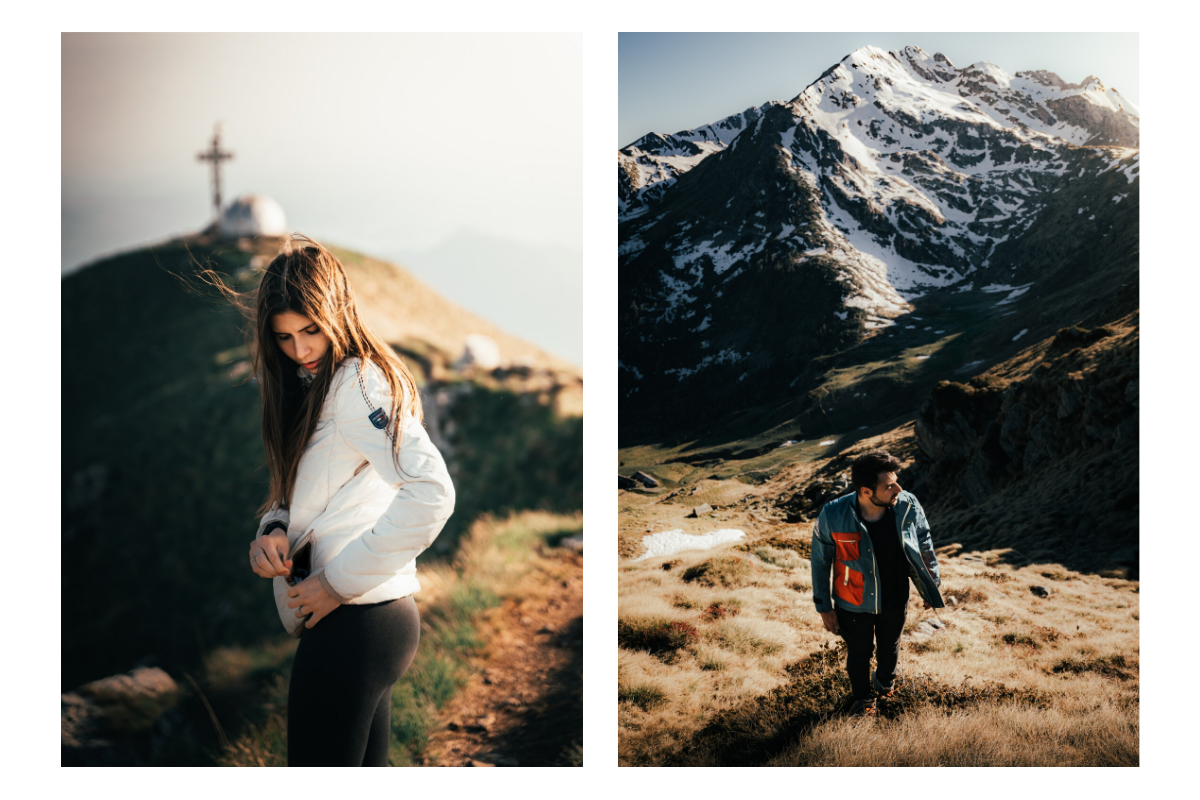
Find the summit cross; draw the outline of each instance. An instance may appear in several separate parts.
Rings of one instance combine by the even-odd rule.
[[[218,122],[214,128],[214,133],[208,150],[202,152],[197,155],[198,160],[211,162],[212,170],[213,201],[214,207],[214,217],[219,219],[221,211],[221,192],[220,169],[221,162],[232,159],[235,154],[221,150],[220,143],[221,128]]]

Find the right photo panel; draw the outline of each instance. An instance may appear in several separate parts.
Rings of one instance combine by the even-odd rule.
[[[800,34],[619,34],[619,372],[618,753],[621,766],[1137,766],[1139,762],[1139,39],[1137,34],[833,33]]]

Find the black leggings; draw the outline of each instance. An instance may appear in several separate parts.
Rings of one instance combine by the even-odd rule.
[[[310,629],[304,629],[294,660],[289,690],[288,715],[288,766],[387,766],[390,740],[390,714],[392,685],[405,673],[414,658],[419,638],[420,618],[412,596],[370,605],[341,605]]]

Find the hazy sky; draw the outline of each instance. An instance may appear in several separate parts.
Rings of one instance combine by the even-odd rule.
[[[582,366],[582,192],[583,136],[582,35],[572,34],[66,34],[62,35],[62,219],[61,268],[64,275],[101,257],[200,229],[212,219],[210,167],[195,157],[208,146],[215,122],[223,124],[222,146],[236,156],[221,167],[223,204],[244,193],[264,193],[282,204],[289,229],[401,264],[447,297],[516,335]]]
[[[210,216],[209,170],[195,158],[206,145],[216,121],[223,123],[225,148],[237,156],[223,167],[226,201],[245,191],[264,193],[281,202],[291,228],[364,250],[433,248],[458,230],[469,230],[526,244],[581,248],[582,63],[580,35],[383,34],[64,34],[62,38],[62,128],[63,270],[101,253],[203,226]]]
[[[619,37],[619,149],[649,132],[672,133],[706,124],[771,100],[789,101],[840,59],[862,46],[873,45],[889,51],[915,44],[931,54],[941,51],[959,68],[981,61],[991,61],[1010,73],[1034,69],[1047,70],[1074,84],[1093,74],[1139,107],[1138,34],[998,33],[622,33]]]

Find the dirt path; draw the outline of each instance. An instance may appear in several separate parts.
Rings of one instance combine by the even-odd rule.
[[[441,711],[442,725],[433,733],[425,750],[425,764],[433,766],[572,766],[582,762],[583,610],[583,582],[582,555],[570,554],[561,561],[532,596],[506,601],[489,615],[480,632],[488,644],[465,688]]]

